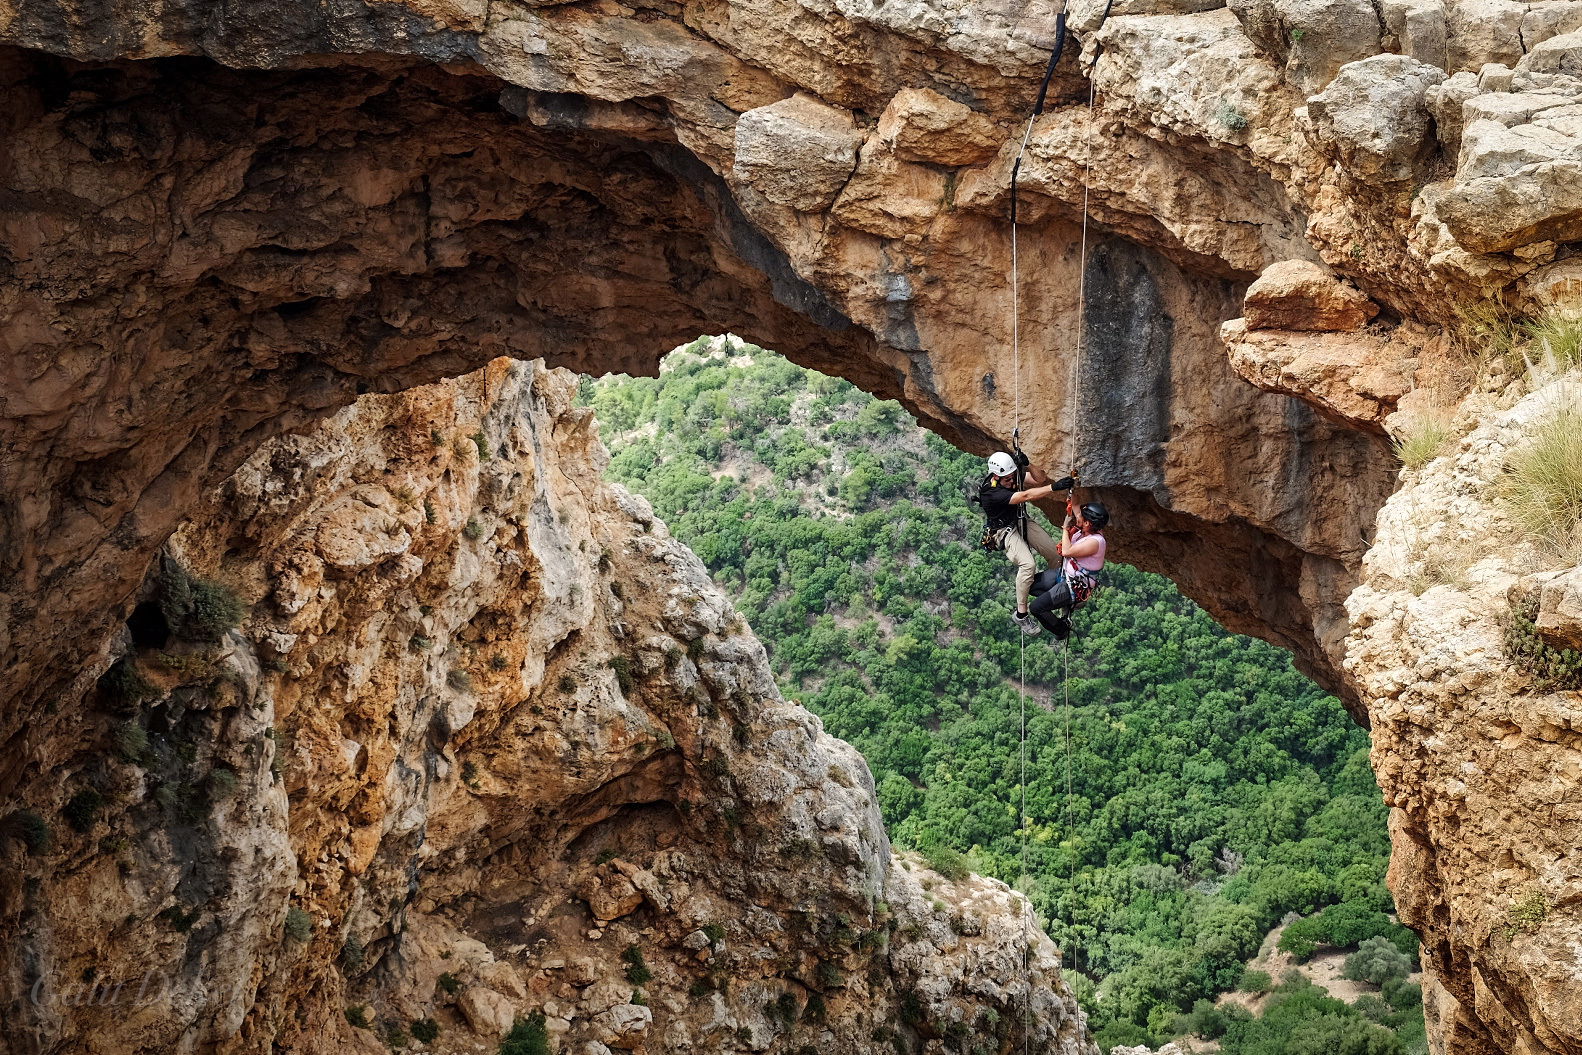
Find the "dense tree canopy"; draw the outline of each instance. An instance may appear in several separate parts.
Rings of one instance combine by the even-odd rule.
[[[1161,1041],[1204,999],[1235,988],[1266,933],[1287,915],[1347,906],[1314,940],[1395,935],[1382,879],[1388,851],[1383,808],[1367,762],[1367,737],[1275,647],[1224,631],[1164,579],[1111,563],[1105,588],[1077,614],[1078,633],[1065,653],[1046,635],[1025,639],[1009,624],[1013,571],[1003,556],[976,548],[982,517],[965,499],[983,464],[918,428],[900,408],[756,349],[714,340],[671,356],[660,379],[613,377],[583,386],[613,453],[610,475],[648,497],[676,535],[694,548],[764,641],[783,687],[867,756],[891,836],[898,844],[958,851],[974,869],[1023,886],[1046,916],[1104,1043]],[[1339,1019],[1301,1034],[1323,1051],[1396,1052],[1401,1041],[1354,1011],[1283,993],[1293,1015]],[[1225,1051],[1263,1052],[1250,1024],[1231,1022]]]

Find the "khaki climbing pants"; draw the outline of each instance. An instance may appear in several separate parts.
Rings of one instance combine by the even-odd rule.
[[[1001,544],[1009,560],[1017,566],[1016,586],[1017,590],[1017,611],[1026,611],[1031,585],[1037,573],[1034,551],[1042,555],[1051,567],[1060,567],[1062,559],[1058,551],[1056,541],[1034,520],[1025,521],[1027,539],[1023,539],[1020,525],[1007,530],[1003,536]]]

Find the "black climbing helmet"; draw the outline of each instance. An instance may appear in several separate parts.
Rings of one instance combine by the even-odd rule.
[[[1090,523],[1094,530],[1103,530],[1108,523],[1109,515],[1106,509],[1100,502],[1089,502],[1081,506],[1081,516]]]

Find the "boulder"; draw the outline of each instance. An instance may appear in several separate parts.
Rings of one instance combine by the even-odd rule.
[[[1275,3],[1271,0],[1229,0],[1228,7],[1241,24],[1246,35],[1261,51],[1283,63],[1289,55],[1289,39],[1285,34]]]
[[[412,537],[401,520],[394,498],[379,484],[364,484],[357,487],[326,511],[318,527],[316,536],[317,550],[325,565],[344,573],[357,572],[405,551],[412,544]]]
[[[602,1012],[595,1017],[592,1023],[597,1040],[610,1047],[629,1050],[639,1046],[652,1023],[652,1013],[649,1006],[627,1003],[617,1005]]]
[[[893,144],[896,157],[905,161],[917,161],[953,166],[976,164],[993,156],[999,145],[999,137],[991,120],[967,106],[924,88],[905,88],[894,95],[879,120],[877,131],[881,140]]]
[[[1382,28],[1373,5],[1367,0],[1276,0],[1286,11],[1285,20],[1292,43],[1286,71],[1288,79],[1304,92],[1310,93],[1324,88],[1345,64],[1377,53],[1381,45]]]
[[[832,204],[856,166],[858,149],[863,139],[849,111],[828,105],[801,92],[787,99],[743,113],[736,122],[733,176],[771,201],[805,212],[819,212]]]
[[[1433,120],[1436,134],[1442,149],[1452,156],[1459,150],[1464,122],[1463,111],[1467,101],[1479,95],[1481,91],[1477,75],[1462,71],[1439,83],[1428,87],[1425,92],[1425,104]]]
[[[1509,115],[1471,120],[1464,128],[1456,184],[1445,193],[1438,206],[1439,217],[1460,245],[1473,252],[1488,253],[1512,250],[1539,241],[1569,242],[1582,236],[1582,131],[1568,105],[1534,113],[1532,122],[1508,127]],[[1487,112],[1495,101],[1481,98],[1468,103],[1466,109]]]
[[[1552,2],[1530,5],[1524,15],[1521,30],[1521,40],[1528,49],[1534,49],[1549,38],[1582,30],[1582,0],[1552,0]]]
[[[476,968],[479,978],[486,983],[491,989],[524,1001],[528,994],[527,989],[515,967],[505,961],[496,961],[480,965]]]
[[[1447,0],[1447,23],[1449,43],[1449,71],[1478,70],[1488,63],[1502,63],[1514,66],[1522,56],[1521,26],[1528,5],[1508,0]]]
[[[1244,313],[1248,330],[1267,329],[1309,331],[1352,331],[1362,328],[1378,313],[1378,307],[1359,291],[1340,281],[1321,265],[1305,260],[1288,260],[1270,266],[1248,289],[1244,302]]]
[[[1577,320],[1582,319],[1582,259],[1573,257],[1542,267],[1527,277],[1524,282],[1525,291],[1531,299],[1549,311],[1568,319]]]
[[[1308,101],[1308,115],[1324,144],[1348,172],[1367,183],[1380,184],[1411,180],[1432,141],[1432,122],[1426,100],[1427,89],[1447,79],[1444,71],[1404,55],[1379,55],[1345,65],[1326,89]]]
[[[1444,69],[1448,64],[1448,36],[1444,0],[1381,0],[1380,9],[1384,27],[1384,45],[1421,62]]]
[[[1377,54],[1381,48],[1382,28],[1377,10],[1369,0],[1230,0],[1229,6],[1259,49],[1285,65],[1286,80],[1306,94],[1323,89],[1345,64]]]
[[[594,918],[601,924],[610,922],[629,914],[643,903],[643,895],[627,877],[617,872],[591,876],[577,888],[576,894],[586,902]]]
[[[1400,400],[1410,391],[1411,381],[1403,365],[1403,349],[1391,336],[1368,333],[1304,332],[1285,330],[1247,330],[1245,320],[1231,320],[1222,326],[1221,333],[1232,369],[1259,388],[1294,396],[1309,404],[1322,416],[1345,427],[1385,434],[1384,420],[1397,409]]]
[[[1524,56],[1519,55],[1511,64],[1524,73],[1557,75],[1582,79],[1582,30],[1558,35],[1538,43]]]
[[[899,238],[911,233],[923,234],[943,209],[948,192],[947,175],[938,168],[900,160],[897,151],[881,139],[875,138],[863,147],[859,164],[832,209],[834,217],[847,226],[886,238]]]
[[[506,996],[484,986],[470,986],[462,992],[457,1002],[457,1008],[475,1033],[485,1036],[503,1036],[513,1027],[516,1016],[514,1006]]]
[[[1068,7],[1068,23],[1072,29],[1080,33],[1091,32],[1099,26],[1107,8],[1109,17],[1139,15],[1170,15],[1191,14],[1220,9],[1227,6],[1227,0],[1071,0]]]

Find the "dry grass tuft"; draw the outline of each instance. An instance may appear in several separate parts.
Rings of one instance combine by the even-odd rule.
[[[1411,469],[1420,468],[1444,452],[1456,435],[1450,414],[1442,409],[1421,414],[1412,419],[1392,444],[1392,449],[1404,467]]]
[[[1434,587],[1453,587],[1464,591],[1470,584],[1466,573],[1478,556],[1472,547],[1437,544],[1429,547],[1415,564],[1406,578],[1406,587],[1415,596],[1422,596]]]
[[[1526,320],[1521,318],[1508,306],[1499,300],[1488,300],[1459,308],[1451,332],[1457,346],[1474,366],[1478,376],[1486,379],[1500,374],[1510,379],[1526,378],[1534,388],[1560,374],[1582,365],[1582,319],[1573,319],[1551,311]]]
[[[1507,459],[1501,491],[1517,521],[1557,558],[1575,561],[1582,552],[1582,447],[1582,405],[1571,401],[1535,426],[1530,441],[1513,450]]]
[[[1536,381],[1555,376],[1577,367],[1582,361],[1582,321],[1550,313],[1521,325],[1521,332],[1526,339],[1520,350],[1529,375]]]
[[[1514,311],[1502,301],[1492,299],[1458,307],[1452,332],[1457,344],[1465,354],[1481,363],[1507,361],[1511,358],[1520,339],[1520,325]]]

